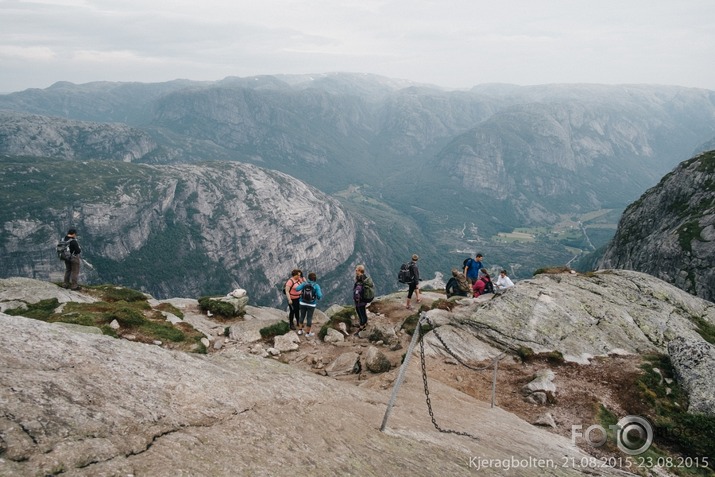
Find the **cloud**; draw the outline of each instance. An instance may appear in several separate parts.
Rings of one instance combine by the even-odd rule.
[[[260,74],[346,71],[372,73],[453,87],[469,87],[482,82],[505,82],[527,84],[555,82],[664,83],[715,88],[715,70],[707,67],[715,55],[715,3],[709,0],[653,1],[507,0],[500,2],[480,0],[456,0],[448,2],[425,0],[344,0],[265,0],[261,2],[242,0],[169,1],[99,0],[34,1],[0,0],[0,68],[4,73],[0,78],[0,92],[46,86],[60,80],[83,82],[98,80],[163,81],[178,78],[217,80],[229,75],[246,76]]]

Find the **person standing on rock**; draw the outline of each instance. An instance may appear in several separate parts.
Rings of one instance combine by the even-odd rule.
[[[412,309],[411,300],[413,293],[415,294],[417,304],[421,303],[419,284],[420,279],[419,276],[419,270],[416,262],[418,261],[419,257],[416,253],[412,255],[412,260],[409,262],[408,267],[411,273],[412,280],[408,283],[408,291],[406,303],[406,309]]]
[[[353,289],[353,296],[356,310],[359,320],[359,327],[358,332],[364,330],[366,327],[368,319],[366,308],[374,294],[374,285],[372,279],[365,274],[365,269],[364,265],[358,265],[355,270],[355,281]],[[371,289],[372,293],[369,293],[367,289]]]
[[[78,290],[81,288],[78,284],[80,269],[81,257],[80,259],[81,248],[77,240],[77,230],[74,228],[70,228],[63,240],[69,243],[70,259],[65,261],[66,270],[64,276],[63,286],[72,290]]]
[[[320,286],[317,282],[317,275],[313,272],[308,273],[308,280],[300,284],[296,287],[296,291],[300,292],[299,307],[300,305],[300,313],[298,327],[298,335],[303,334],[305,322],[305,337],[312,337],[316,335],[311,332],[312,319],[318,300],[322,299],[323,295]]]
[[[464,264],[464,268],[463,272],[472,285],[479,279],[479,270],[483,268],[483,262],[482,264],[483,256],[481,253],[476,253],[475,259],[470,259],[466,260]]]
[[[305,280],[302,275],[302,271],[298,269],[294,269],[291,273],[291,278],[288,279],[284,287],[284,292],[287,298],[289,310],[288,320],[290,329],[295,330],[299,320],[300,304],[300,292],[296,290],[297,286]]]

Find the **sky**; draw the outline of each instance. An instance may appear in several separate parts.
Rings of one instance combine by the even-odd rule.
[[[231,76],[344,72],[369,73],[454,89],[468,88],[482,83],[543,84],[550,83],[663,84],[715,89],[715,0],[212,0],[0,0],[0,93],[36,88],[45,88],[58,81],[85,83],[94,81],[159,82],[180,79],[212,81]]]

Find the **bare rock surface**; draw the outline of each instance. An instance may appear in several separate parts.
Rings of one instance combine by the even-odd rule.
[[[697,320],[701,319],[715,326],[715,304],[694,296],[650,275],[626,270],[607,270],[589,274],[540,274],[532,279],[519,281],[516,286],[489,300],[455,308],[449,315],[449,323],[439,328],[439,334],[451,333],[460,339],[451,342],[454,353],[470,356],[485,354],[489,347],[515,350],[527,348],[536,353],[558,351],[568,361],[586,363],[595,356],[621,353],[640,354],[650,352],[666,353],[668,342],[678,337],[703,341],[698,332]],[[427,313],[438,321],[445,313],[439,309]],[[439,344],[432,341],[434,351],[443,352]]]
[[[409,374],[385,432],[378,431],[388,398],[387,391],[358,387],[298,370],[273,360],[254,357],[234,347],[206,357],[106,337],[80,333],[40,321],[0,314],[0,401],[4,413],[0,419],[0,475],[61,475],[74,476],[121,475],[175,476],[180,475],[290,475],[295,476],[350,475],[474,475],[475,459],[548,459],[554,468],[524,467],[512,475],[576,475],[581,473],[567,463],[586,456],[567,439],[550,434],[503,410],[489,406],[436,381],[432,390],[441,397],[435,404],[443,425],[479,435],[477,440],[437,432],[430,424],[420,392],[421,382],[414,366]],[[503,469],[492,467],[481,468],[480,475],[503,475]],[[597,469],[590,475],[623,475],[611,469]]]

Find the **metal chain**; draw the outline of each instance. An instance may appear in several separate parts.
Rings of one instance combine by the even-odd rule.
[[[430,398],[427,378],[423,336],[421,326],[421,320],[418,322],[416,332],[420,333],[420,355],[423,380],[427,406],[429,415],[434,426],[437,430],[443,433],[450,433],[471,438],[479,441],[478,437],[466,432],[458,431],[447,429],[442,429],[437,423],[433,411]]]

